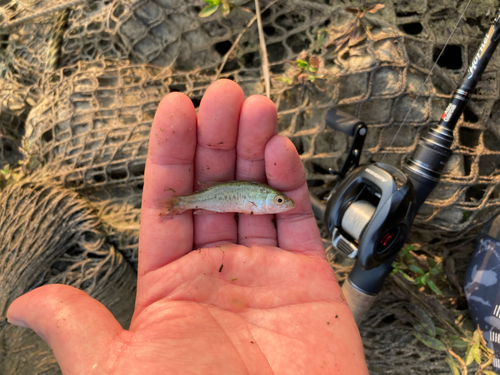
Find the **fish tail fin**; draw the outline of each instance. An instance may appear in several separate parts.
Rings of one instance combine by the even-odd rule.
[[[185,211],[185,210],[180,207],[178,203],[180,198],[173,196],[157,200],[157,204],[161,207],[161,211],[159,215],[161,220],[167,220],[172,218],[176,215]]]

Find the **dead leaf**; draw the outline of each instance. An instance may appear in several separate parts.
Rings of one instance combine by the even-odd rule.
[[[364,10],[364,12],[375,13],[381,9],[383,9],[385,6],[385,4],[383,4],[379,3],[371,6]]]
[[[299,83],[303,83],[309,80],[309,75],[305,73],[303,73],[298,75],[297,80]]]
[[[357,15],[361,12],[359,9],[355,8],[354,8],[349,7],[345,8],[345,11],[352,14]]]
[[[309,65],[314,68],[317,69],[319,68],[320,61],[318,56],[311,56],[309,60]]]
[[[361,27],[357,26],[358,27],[355,27],[349,36],[349,40],[348,45],[351,46],[355,46],[366,38],[366,34],[363,31]]]

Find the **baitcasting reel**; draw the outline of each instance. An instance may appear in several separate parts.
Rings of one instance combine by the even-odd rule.
[[[332,238],[332,244],[336,250],[351,258],[356,258],[362,268],[368,270],[377,266],[391,258],[404,244],[408,236],[410,227],[416,212],[416,195],[412,184],[402,172],[390,165],[379,163],[362,166],[354,169],[358,164],[366,132],[366,126],[359,120],[348,114],[333,108],[327,114],[326,119],[327,125],[354,137],[348,157],[340,172],[330,171],[345,178],[335,189],[328,201],[324,221]],[[349,172],[348,177],[344,177]]]
[[[326,208],[327,216],[325,220],[329,232],[332,236],[332,244],[338,251],[351,258],[356,258],[362,268],[368,270],[377,266],[391,258],[404,244],[408,236],[410,227],[416,213],[416,196],[413,186],[404,174],[395,168],[385,164],[379,163],[360,167],[351,173],[338,187],[329,200]]]
[[[415,149],[405,162],[402,171],[382,163],[377,163],[358,167],[362,147],[367,130],[365,125],[358,119],[334,109],[329,111],[326,118],[327,125],[354,137],[352,146],[346,162],[340,172],[332,172],[341,176],[341,181],[334,189],[325,208],[317,199],[310,199],[315,213],[323,213],[324,222],[332,238],[332,245],[341,253],[358,260],[341,288],[357,323],[361,321],[373,303],[383,284],[384,279],[392,271],[392,263],[407,238],[413,221],[419,208],[437,184],[444,168],[452,152],[453,131],[469,100],[500,39],[500,10],[498,10],[460,86],[455,92],[439,123],[435,126],[418,141]]]

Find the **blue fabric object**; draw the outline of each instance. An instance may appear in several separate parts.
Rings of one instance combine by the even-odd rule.
[[[500,263],[500,215],[486,225],[478,239],[478,242],[473,254],[465,275],[465,279],[464,288],[472,319],[475,327],[479,326],[488,345],[495,352],[495,357],[492,364],[497,374],[500,374]]]

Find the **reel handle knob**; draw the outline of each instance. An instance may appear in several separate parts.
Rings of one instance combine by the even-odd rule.
[[[329,110],[326,115],[326,124],[331,128],[342,132],[350,136],[354,136],[357,125],[362,125],[366,127],[362,121],[355,117],[347,113],[340,110],[334,108]]]

